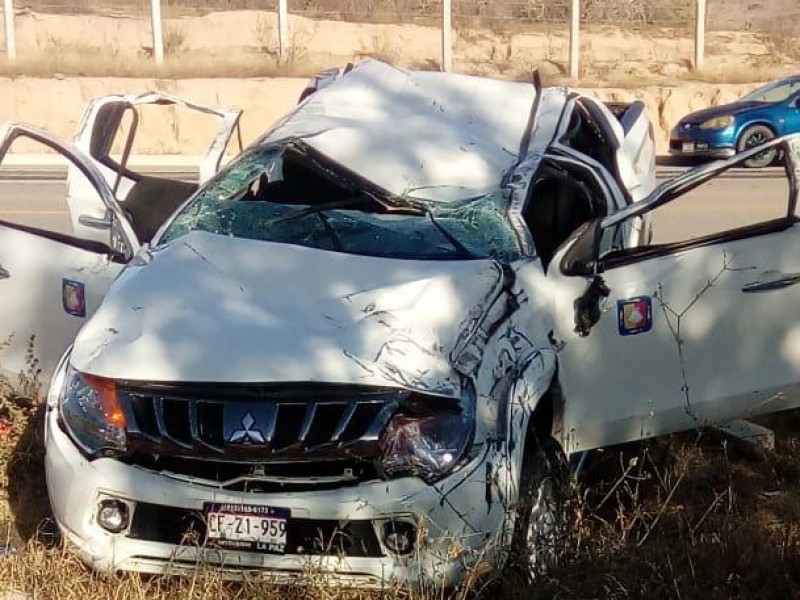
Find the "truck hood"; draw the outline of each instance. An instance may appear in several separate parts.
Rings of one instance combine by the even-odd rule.
[[[681,119],[678,125],[686,123],[699,124],[714,118],[730,115],[734,116],[748,112],[755,109],[759,109],[769,105],[764,102],[735,102],[729,104],[714,106],[691,113]]]
[[[292,245],[232,238],[196,231],[135,260],[112,285],[100,308],[77,336],[70,362],[76,370],[114,379],[153,382],[328,382],[394,386],[453,396],[460,394],[460,377],[451,364],[455,347],[461,348],[491,304],[505,291],[502,267],[490,260],[462,261],[410,261],[349,255]]]

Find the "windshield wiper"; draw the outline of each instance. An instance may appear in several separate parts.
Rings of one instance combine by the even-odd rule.
[[[344,248],[341,242],[341,238],[330,223],[329,218],[322,213],[316,213],[316,215],[323,224],[323,226],[328,234],[333,244],[335,249],[340,252],[344,252]]]
[[[457,257],[465,259],[473,259],[477,257],[460,241],[442,225],[437,220],[430,209],[424,209],[431,222],[457,251]]]
[[[322,213],[331,210],[347,208],[366,200],[381,208],[389,213],[404,214],[422,216],[426,214],[426,210],[414,204],[400,200],[389,202],[382,200],[372,194],[364,193],[363,194],[351,196],[341,199],[323,203],[293,212],[289,214],[275,219],[265,224],[266,227],[305,217]]]
[[[475,259],[475,255],[437,220],[430,208],[420,203],[397,197],[390,202],[368,193],[363,194],[323,203],[293,212],[289,214],[272,220],[264,224],[263,228],[269,228],[275,225],[309,216],[316,215],[321,219],[326,230],[337,248],[341,251],[341,240],[328,220],[323,214],[327,211],[348,208],[365,200],[369,201],[382,208],[386,213],[407,215],[421,217],[427,217],[435,227],[457,252],[458,258],[467,259]]]

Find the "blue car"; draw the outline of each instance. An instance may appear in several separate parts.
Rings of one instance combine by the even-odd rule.
[[[728,158],[739,152],[759,145],[770,139],[792,133],[800,132],[800,74],[767,84],[733,103],[704,109],[690,114],[681,119],[670,135],[670,152],[674,157]],[[770,150],[756,156],[744,164],[749,167],[757,168],[769,166],[776,159],[776,150]]]

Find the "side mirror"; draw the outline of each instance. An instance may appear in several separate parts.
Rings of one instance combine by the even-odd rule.
[[[600,243],[602,235],[601,219],[595,219],[578,228],[572,235],[575,240],[565,254],[560,265],[562,272],[567,275],[590,276],[595,274],[599,252]]]

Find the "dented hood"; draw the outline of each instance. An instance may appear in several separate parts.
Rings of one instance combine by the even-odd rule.
[[[349,255],[285,244],[223,237],[204,232],[193,232],[152,253],[148,260],[136,260],[114,283],[98,311],[77,336],[71,360],[76,369],[108,378],[157,382],[328,382],[399,386],[454,396],[460,394],[460,379],[450,364],[452,350],[464,341],[490,303],[502,293],[503,277],[498,264],[492,261],[407,261]]]

